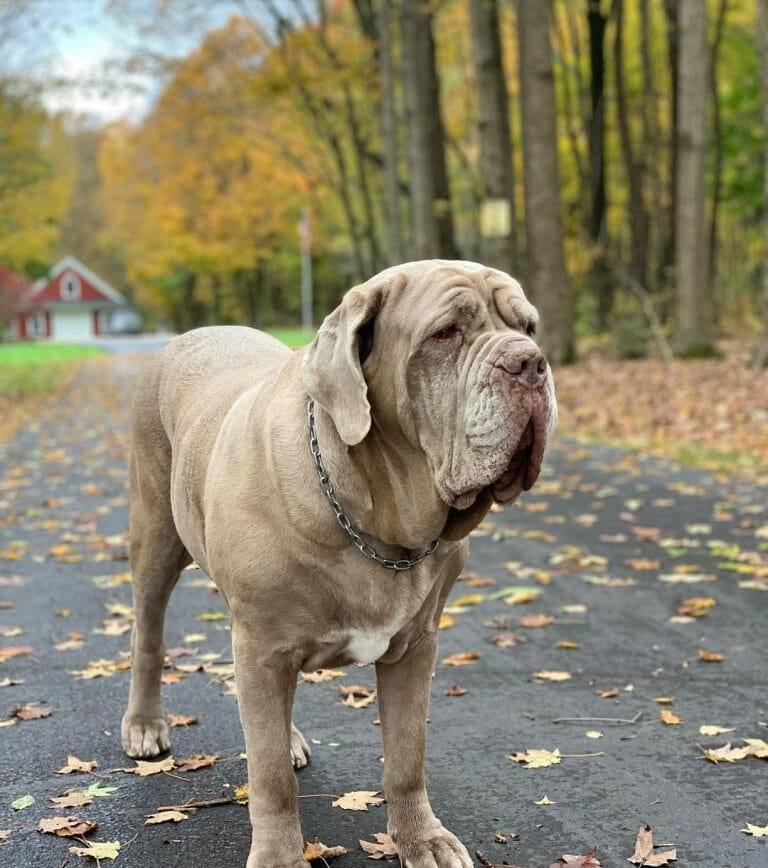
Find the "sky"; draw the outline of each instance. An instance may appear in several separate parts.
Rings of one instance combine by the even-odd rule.
[[[151,28],[151,16],[140,12],[152,6],[152,0],[6,0],[0,0],[0,26],[5,32],[2,71],[9,70],[37,80],[43,87],[42,100],[51,111],[65,110],[86,117],[96,125],[125,117],[137,121],[147,111],[158,89],[158,81],[145,73],[128,74],[121,63],[133,54],[154,52],[181,56],[198,44],[207,29],[223,24],[238,7],[237,0],[210,0],[202,5],[204,15],[196,18],[188,14],[163,16],[161,27]]]

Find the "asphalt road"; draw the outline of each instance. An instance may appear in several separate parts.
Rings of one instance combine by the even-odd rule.
[[[476,578],[458,585],[452,599],[475,595],[442,633],[439,659],[473,650],[480,658],[463,668],[437,664],[432,693],[428,776],[434,810],[470,849],[496,864],[546,868],[563,854],[580,854],[594,846],[602,866],[628,865],[639,824],[650,823],[657,843],[676,846],[679,866],[702,868],[761,868],[768,865],[768,840],[740,832],[748,824],[768,826],[768,763],[755,757],[715,764],[703,758],[702,749],[768,738],[768,593],[768,493],[765,488],[728,481],[623,452],[557,440],[539,485],[516,506],[491,515],[473,539],[469,568]],[[167,712],[200,720],[173,730],[173,756],[217,755],[210,767],[141,777],[121,770],[135,766],[119,750],[119,724],[126,696],[129,588],[125,559],[127,414],[130,392],[141,361],[120,354],[91,362],[73,392],[0,449],[0,835],[0,865],[11,868],[81,864],[67,849],[83,843],[37,832],[40,820],[65,814],[99,823],[89,840],[121,842],[116,864],[132,868],[214,868],[245,865],[249,838],[247,810],[236,803],[200,808],[178,824],[144,825],[145,818],[162,806],[226,798],[247,778],[236,701],[228,694],[229,633],[223,604],[198,570],[185,572],[170,604],[167,646],[187,651],[174,657],[164,692]],[[374,685],[373,667],[347,670],[346,678],[298,686],[296,720],[314,747],[313,763],[299,774],[304,838],[347,847],[350,853],[331,861],[340,868],[369,864],[357,841],[386,830],[385,806],[355,813],[332,806],[330,794],[379,789],[381,772],[377,709],[342,707],[338,684]],[[57,809],[49,799],[97,784],[108,790],[83,807]],[[530,769],[509,757],[533,749],[562,752],[560,764]],[[90,774],[58,774],[70,755],[99,764]],[[671,620],[687,598],[714,599],[686,621]],[[517,596],[537,598],[510,606],[499,590],[534,588]],[[699,733],[702,724],[734,729],[714,737]],[[521,626],[520,619],[540,614],[541,627]],[[724,656],[720,663],[699,660],[701,650]],[[35,802],[18,810],[11,804],[26,795]],[[663,724],[662,708],[682,722]],[[454,684],[467,693],[447,696]]]

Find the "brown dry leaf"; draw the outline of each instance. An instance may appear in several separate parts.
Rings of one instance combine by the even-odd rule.
[[[311,861],[315,859],[328,859],[343,855],[347,853],[347,849],[342,846],[329,847],[318,841],[313,842],[307,842],[304,852],[304,860]]]
[[[678,615],[697,618],[705,616],[717,603],[716,599],[711,597],[692,597],[684,600],[676,610]]]
[[[684,719],[681,718],[667,708],[660,708],[660,720],[666,725],[678,725],[682,724]]]
[[[0,829],[0,843],[5,842],[11,834],[11,830],[7,829]]]
[[[67,817],[60,816],[41,820],[38,826],[38,830],[42,833],[53,834],[60,837],[81,837],[95,830],[97,826],[97,822],[85,821],[73,816]]]
[[[556,647],[567,650],[579,650],[581,647],[580,643],[570,640],[561,640],[556,643]]]
[[[173,756],[171,756],[159,761],[151,761],[137,760],[134,768],[123,769],[125,772],[143,777],[173,770],[175,763]]]
[[[743,759],[750,755],[750,750],[749,746],[742,748],[734,748],[728,743],[720,748],[708,749],[700,748],[704,757],[709,761],[715,764],[722,762],[735,762]]]
[[[507,757],[529,768],[544,768],[560,763],[561,757],[559,749],[551,751],[540,749],[530,749],[524,752],[516,752]]]
[[[576,866],[576,868],[601,868],[601,864],[596,857],[596,850],[593,848],[581,855],[573,855],[565,854],[559,858],[557,862],[551,864],[548,868],[561,868],[562,864]]]
[[[323,669],[308,673],[301,673],[302,679],[307,683],[319,683],[346,676],[346,672],[342,670]]]
[[[339,685],[337,689],[341,692],[344,697],[343,704],[347,707],[358,709],[366,708],[374,702],[376,697],[376,689],[357,685]]]
[[[369,858],[378,860],[383,859],[395,859],[398,855],[395,845],[391,837],[385,833],[376,833],[372,836],[375,838],[375,843],[362,840],[359,840],[360,847],[368,854]]]
[[[50,801],[58,808],[70,808],[81,807],[90,804],[94,801],[94,797],[83,792],[73,790],[67,792],[65,795],[51,798]]]
[[[213,766],[218,759],[218,755],[191,755],[193,756],[176,761],[176,769],[183,772],[189,771],[193,771]]]
[[[59,774],[88,773],[92,771],[99,766],[96,761],[84,761],[70,754],[67,758],[67,764],[55,773]]]
[[[446,692],[446,696],[451,697],[459,697],[465,695],[468,690],[457,685],[453,685]]]
[[[535,615],[529,615],[521,617],[518,621],[519,626],[530,629],[544,628],[554,623],[555,619],[553,616],[544,614],[537,614]]]
[[[34,654],[34,648],[30,646],[0,646],[0,663],[4,663],[8,660],[18,656],[22,656]]]
[[[503,632],[495,635],[487,640],[492,644],[501,648],[510,648],[527,641],[524,636],[510,632]]]
[[[199,718],[195,716],[187,716],[169,713],[168,718],[171,727],[187,727],[199,723]]]
[[[171,672],[164,674],[161,678],[161,683],[167,685],[176,684],[183,680],[186,677],[184,675],[178,672]],[[196,666],[195,671],[199,668]]]
[[[18,707],[12,710],[11,715],[21,720],[34,720],[48,717],[53,713],[53,709],[49,707],[44,707],[32,706],[26,705],[28,706]]]
[[[661,564],[659,560],[644,558],[631,558],[624,560],[624,564],[634,570],[641,571],[652,570],[656,570],[660,568]]]
[[[145,821],[145,825],[160,824],[169,822],[173,822],[177,823],[187,819],[189,815],[177,810],[167,810],[163,811],[159,811],[146,817]]]
[[[698,728],[701,735],[714,736],[734,731],[734,728],[723,727],[718,725],[702,725]]]
[[[471,587],[479,588],[482,587],[489,587],[495,585],[496,581],[492,578],[469,572],[467,573],[463,573],[460,577],[460,581],[463,581]]]
[[[480,659],[480,654],[475,651],[467,651],[463,652],[458,652],[443,659],[441,662],[444,665],[456,667],[472,665]]]
[[[698,659],[703,662],[714,663],[722,662],[726,659],[726,655],[718,652],[714,652],[700,649],[698,653]]]
[[[383,798],[378,797],[378,791],[352,791],[344,794],[332,803],[332,806],[341,808],[345,810],[362,811],[367,811],[369,806],[376,806],[380,805],[384,802]]]
[[[596,691],[596,695],[600,698],[608,699],[617,697],[619,694],[619,689],[614,687],[609,689],[601,690]]]
[[[654,853],[654,848],[652,830],[648,824],[639,826],[633,855],[627,858],[629,861],[637,865],[646,866],[646,868],[657,868],[677,859],[676,853],[676,849]]]
[[[456,619],[454,615],[444,612],[441,615],[439,623],[438,628],[442,630],[455,626],[456,622]]]

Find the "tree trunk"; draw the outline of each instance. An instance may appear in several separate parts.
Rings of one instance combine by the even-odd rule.
[[[377,30],[379,45],[379,73],[382,98],[380,123],[382,131],[384,174],[384,188],[386,219],[386,241],[388,262],[391,266],[404,260],[403,245],[401,228],[399,180],[398,176],[399,152],[397,141],[397,117],[396,113],[394,72],[392,58],[392,39],[391,0],[380,0],[377,21]]]
[[[675,267],[676,309],[675,348],[678,354],[689,357],[712,354],[712,314],[705,190],[705,170],[707,135],[707,106],[709,49],[707,35],[707,6],[702,0],[679,0],[679,41],[678,140]]]
[[[710,81],[712,104],[712,150],[714,157],[712,188],[712,201],[709,225],[709,252],[710,256],[709,267],[710,279],[714,280],[716,275],[718,238],[718,219],[722,181],[723,160],[722,129],[722,116],[718,77],[718,64],[729,0],[720,0],[715,27],[715,33],[711,50]]]
[[[629,107],[627,103],[624,73],[624,0],[615,0],[615,31],[614,52],[617,113],[621,147],[629,189],[629,221],[631,254],[629,267],[630,277],[644,288],[648,285],[648,264],[649,216],[645,201],[645,162],[643,156],[639,156],[635,147],[629,120]]]
[[[596,307],[598,326],[602,331],[607,329],[613,301],[613,282],[610,278],[607,253],[607,232],[606,219],[607,199],[605,177],[605,52],[604,41],[607,16],[602,13],[600,0],[587,0],[587,10],[590,56],[590,113],[588,130],[590,203],[588,231],[595,250],[592,273],[596,298]]]
[[[679,0],[664,0],[664,8],[667,30],[667,47],[668,65],[670,72],[670,105],[669,110],[670,122],[668,178],[668,205],[665,223],[665,235],[662,247],[658,272],[658,283],[663,286],[669,286],[673,277],[676,242],[676,219],[675,215],[678,177],[677,163],[678,153],[677,144],[678,138],[679,50],[678,14]]]
[[[410,176],[414,254],[417,259],[441,257],[456,258],[450,195],[446,166],[444,129],[440,104],[439,81],[436,70],[435,49],[432,31],[432,12],[429,4],[407,0],[401,4],[400,15],[407,139]]]
[[[481,215],[482,257],[486,263],[509,273],[516,273],[519,268],[518,258],[513,159],[509,120],[509,104],[504,71],[496,0],[470,0],[469,6],[471,29],[472,52],[475,71],[478,106],[478,131],[480,146],[480,171],[483,187],[483,200]]]
[[[761,273],[761,315],[763,326],[763,333],[753,360],[754,367],[768,367],[768,139],[764,139],[763,153],[764,175],[762,224],[763,228],[763,257]],[[764,129],[768,131],[768,0],[757,0],[757,40],[760,64],[760,76],[763,106],[763,119]]]
[[[521,95],[526,223],[528,246],[528,281],[533,299],[541,315],[541,342],[551,361],[565,364],[573,360],[575,352],[573,295],[565,268],[560,203],[555,100],[549,27],[550,0],[518,0],[519,71]]]

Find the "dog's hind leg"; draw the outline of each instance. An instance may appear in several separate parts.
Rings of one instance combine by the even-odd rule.
[[[137,418],[131,466],[131,506],[130,551],[133,582],[135,617],[131,647],[132,652],[131,681],[128,706],[122,721],[122,744],[126,753],[133,758],[153,757],[170,748],[170,740],[161,702],[160,683],[165,653],[163,638],[164,617],[168,600],[181,571],[191,560],[174,526],[170,502],[170,445],[149,414]]]

